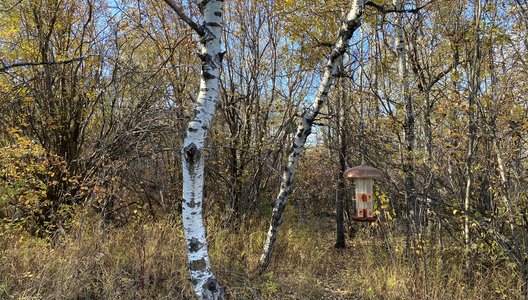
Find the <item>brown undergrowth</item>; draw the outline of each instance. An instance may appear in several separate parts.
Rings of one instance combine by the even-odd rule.
[[[258,261],[267,225],[267,220],[256,220],[245,222],[237,229],[210,217],[207,222],[213,267],[221,282],[227,287],[230,299],[520,299],[520,280],[511,267],[501,261],[477,264],[470,281],[463,272],[463,262],[460,250],[454,245],[441,251],[434,245],[426,245],[426,272],[423,266],[423,253],[418,253],[415,259],[405,259],[404,240],[399,237],[386,237],[391,233],[388,227],[383,231],[363,225],[345,250],[333,249],[334,230],[333,219],[327,216],[300,216],[290,210],[286,216],[270,268],[262,274],[252,272]],[[105,227],[93,216],[82,212],[76,219],[68,233],[46,241],[11,229],[0,232],[0,299],[193,299],[187,272],[181,223],[168,217],[157,220],[144,219],[120,228]]]

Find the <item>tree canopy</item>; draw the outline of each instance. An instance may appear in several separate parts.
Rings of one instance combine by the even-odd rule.
[[[127,1],[115,0],[3,0],[0,7],[0,259],[14,262],[0,264],[0,298],[40,297],[49,298],[189,298],[218,299],[222,297],[279,299],[291,295],[295,298],[436,298],[475,298],[528,297],[528,142],[528,2],[524,0],[301,1],[279,0]],[[342,178],[346,169],[363,163],[378,168],[385,176],[374,185],[376,222],[365,224],[352,221],[356,213],[354,184]]]

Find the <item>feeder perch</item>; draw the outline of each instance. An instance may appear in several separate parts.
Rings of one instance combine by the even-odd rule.
[[[374,179],[378,180],[383,177],[383,173],[379,170],[375,168],[362,164],[362,165],[351,168],[345,171],[344,175],[345,179],[353,180],[355,184],[355,192],[356,214],[351,218],[355,221],[368,222],[374,222],[378,218],[373,214],[374,208],[374,196],[373,189]]]

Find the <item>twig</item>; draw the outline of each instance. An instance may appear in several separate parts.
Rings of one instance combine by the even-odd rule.
[[[389,13],[395,13],[393,12],[403,13],[407,12],[408,13],[416,13],[427,6],[435,1],[436,0],[430,0],[430,1],[423,5],[422,6],[411,9],[396,9],[395,6],[389,6],[389,7],[382,5],[380,5],[371,1],[367,1],[365,4],[366,6],[370,6],[377,9],[379,12],[384,14]]]
[[[32,66],[51,65],[56,65],[72,63],[72,62],[84,60],[86,58],[84,57],[80,57],[71,59],[67,60],[59,61],[37,62],[26,62],[14,63],[9,65],[5,65],[1,68],[0,69],[0,73],[2,73],[6,72],[10,69],[18,67]]]
[[[204,29],[186,15],[181,7],[172,0],[164,0],[176,13],[179,17],[193,29],[198,35],[202,36],[206,35]]]

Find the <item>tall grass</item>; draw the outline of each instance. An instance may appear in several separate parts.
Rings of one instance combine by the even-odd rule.
[[[441,251],[434,245],[426,245],[426,273],[424,273],[423,254],[407,260],[404,254],[404,240],[398,236],[387,238],[377,230],[363,226],[345,250],[333,249],[334,235],[333,218],[302,215],[288,213],[279,238],[271,267],[263,274],[254,273],[265,237],[267,220],[253,220],[244,223],[236,229],[213,218],[208,218],[209,246],[214,270],[220,280],[227,287],[230,299],[521,299],[520,285],[521,281],[512,268],[500,261],[486,264],[479,262],[470,281],[464,273],[461,252],[455,245]],[[124,227],[116,228],[104,226],[89,214],[80,214],[66,236],[58,236],[51,240],[42,240],[14,230],[5,230],[0,233],[0,299],[191,299],[193,295],[188,278],[184,242],[180,223],[168,217],[157,220],[137,220]]]

